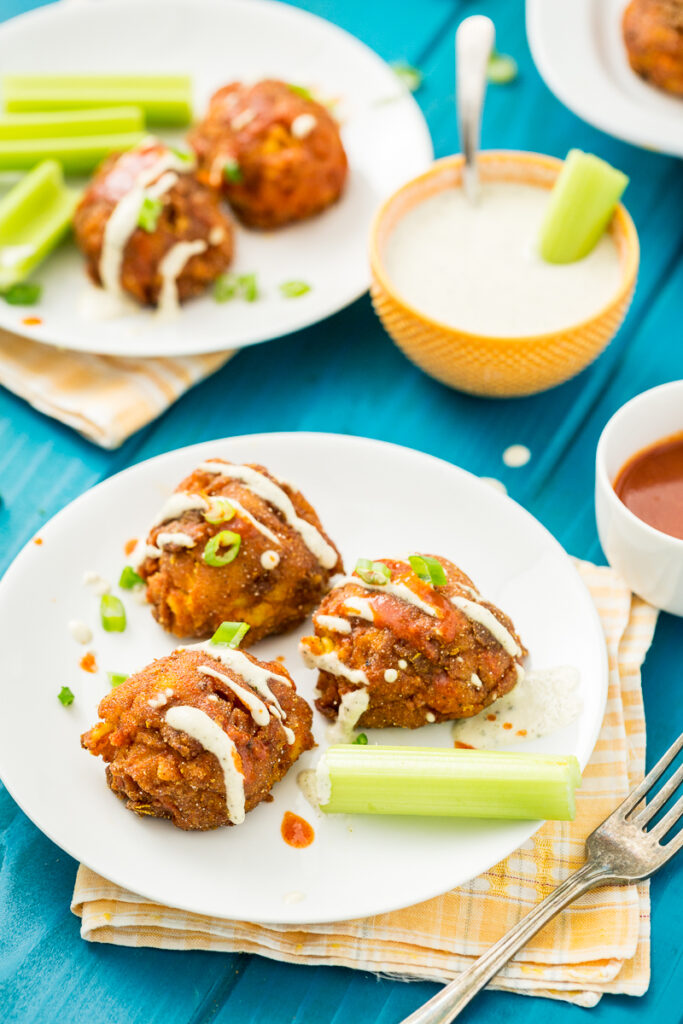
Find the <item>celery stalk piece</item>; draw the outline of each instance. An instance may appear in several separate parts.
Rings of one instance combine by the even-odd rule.
[[[558,264],[574,262],[587,256],[597,243],[608,225],[617,204],[629,181],[627,176],[596,156],[572,148],[569,153],[551,192],[539,238],[539,252],[545,261]]]
[[[59,242],[68,229],[80,194],[77,190],[65,187],[61,167],[54,161],[48,160],[38,165],[0,200],[0,291],[25,279]]]
[[[133,106],[119,107],[97,108],[82,110],[20,113],[0,115],[0,140],[19,139],[54,138],[87,135],[101,135],[142,131],[145,127],[142,108]]]
[[[127,150],[139,144],[146,135],[142,132],[129,132],[103,135],[86,135],[56,138],[14,139],[0,140],[0,170],[26,170],[45,159],[56,159],[62,166],[65,173],[82,174],[92,171],[103,158],[110,153]]]
[[[5,74],[0,82],[5,109],[10,112],[48,111],[126,105],[131,104],[142,107],[148,124],[182,127],[188,124],[192,117],[191,78],[186,75],[57,75]]]
[[[318,791],[321,809],[329,813],[347,813],[454,817],[465,818],[573,820],[575,812],[574,791],[581,778],[577,758],[499,751],[348,745],[333,745],[322,755],[317,768]]]

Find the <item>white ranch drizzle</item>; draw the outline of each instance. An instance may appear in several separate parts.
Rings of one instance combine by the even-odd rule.
[[[228,819],[234,824],[243,823],[245,815],[245,801],[244,778],[235,761],[236,746],[223,729],[206,713],[192,706],[176,705],[168,710],[165,717],[166,723],[176,730],[184,732],[217,758],[223,771]]]
[[[391,668],[384,670],[384,680],[389,683],[392,683],[396,681],[398,677],[398,673],[396,669]]]
[[[382,585],[378,585],[367,583],[357,576],[347,576],[340,579],[335,585],[334,589],[350,584],[354,584],[364,589],[392,595],[405,602],[413,605],[432,617],[438,616],[435,608],[424,601],[406,585],[401,583],[396,584],[389,582]],[[348,605],[348,601],[346,598],[344,603]]]
[[[187,165],[168,149],[150,166],[143,169],[138,175],[131,188],[117,203],[106,222],[99,266],[99,275],[104,289],[111,294],[122,296],[123,292],[120,279],[125,246],[137,227],[140,208],[148,192],[147,187],[169,169],[187,171]],[[168,189],[172,185],[167,177],[166,182]],[[156,199],[160,195],[157,186]]]
[[[295,138],[302,139],[308,136],[315,128],[317,124],[317,119],[313,114],[307,113],[299,114],[292,122],[291,127],[291,133]]]
[[[314,615],[314,624],[324,629],[343,634],[350,634],[352,628],[350,622],[343,617],[319,614]]]
[[[68,628],[74,640],[80,644],[88,644],[92,639],[93,635],[92,631],[87,624],[80,620],[71,620],[68,624]]]
[[[219,672],[209,666],[203,665],[198,668],[199,672],[219,680],[228,686],[249,711],[254,721],[261,726],[267,726],[270,721],[270,715],[264,702],[249,690],[241,686],[224,673]]]
[[[470,679],[472,685],[479,689],[483,686],[483,682],[477,673],[472,673]]]
[[[157,304],[158,315],[163,318],[173,317],[179,308],[179,300],[177,284],[177,280],[190,258],[195,255],[205,251],[208,247],[206,241],[201,239],[187,241],[179,241],[169,249],[159,264],[158,270],[162,283]]]
[[[331,743],[348,743],[359,720],[368,707],[369,703],[369,696],[366,689],[362,688],[345,693],[342,697],[336,722],[327,729],[327,737]],[[329,801],[329,794],[327,799],[321,799],[322,804]],[[319,765],[325,759],[321,758]],[[318,789],[320,796],[320,785]]]
[[[186,511],[199,510],[205,511],[209,508],[207,501],[199,494],[181,491],[171,494],[156,517],[152,521],[150,529],[169,521],[179,519]]]
[[[261,565],[264,569],[269,570],[276,568],[280,561],[280,555],[276,552],[270,549],[263,552],[260,558]]]
[[[433,723],[436,721],[436,717],[434,713],[429,711],[425,713],[425,718],[428,723]]]
[[[226,498],[240,516],[250,522],[254,527],[274,544],[280,545],[280,540],[277,535],[257,519],[238,501],[232,498]]]
[[[343,663],[333,651],[318,655],[312,653],[302,642],[299,647],[305,664],[310,668],[316,668],[347,679],[356,685],[367,687],[370,683],[366,674],[362,669],[352,669]]]
[[[188,534],[180,531],[174,532],[160,532],[156,538],[156,547],[163,550],[166,547],[172,545],[188,548],[193,548],[196,544],[195,539]]]
[[[108,593],[111,589],[111,583],[94,570],[86,570],[83,575],[82,581],[85,586],[92,586],[94,593],[98,596]]]
[[[238,480],[246,487],[279,510],[283,515],[287,523],[299,533],[308,549],[312,552],[324,568],[331,569],[336,564],[338,556],[334,548],[326,542],[324,538],[314,525],[299,517],[290,498],[274,481],[248,466],[239,466],[216,462],[204,462],[198,467],[202,471],[216,474]]]
[[[519,657],[522,653],[520,648],[513,636],[488,608],[476,602],[466,598],[455,595],[449,598],[450,602],[465,614],[467,618],[480,624],[486,629],[511,657]]]
[[[272,712],[282,723],[289,743],[293,743],[295,738],[294,732],[283,724],[287,716],[274,693],[270,689],[269,680],[275,680],[289,686],[293,685],[290,679],[268,670],[253,662],[242,652],[219,644],[212,644],[209,640],[198,644],[177,648],[181,650],[191,650],[200,651],[217,660],[238,675],[258,693],[271,708]]]
[[[358,597],[352,595],[344,599],[344,603],[343,610],[357,616],[370,622],[374,622],[374,612],[369,599]]]

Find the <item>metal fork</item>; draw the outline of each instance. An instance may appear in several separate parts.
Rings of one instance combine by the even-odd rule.
[[[586,840],[586,863],[569,877],[461,975],[404,1020],[401,1024],[448,1024],[521,948],[547,923],[568,905],[590,889],[609,884],[626,885],[645,879],[655,872],[683,847],[683,829],[666,843],[661,842],[675,824],[683,818],[683,795],[651,830],[646,831],[645,826],[673,795],[683,780],[683,764],[679,767],[651,800],[639,811],[638,806],[683,748],[682,733],[644,779]]]

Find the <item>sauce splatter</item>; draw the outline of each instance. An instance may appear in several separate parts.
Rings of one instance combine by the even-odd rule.
[[[304,848],[308,846],[313,842],[315,835],[313,827],[304,819],[290,811],[286,811],[283,817],[281,827],[281,833],[282,837],[287,844],[296,848]]]
[[[486,718],[489,721],[496,721],[496,714],[492,713],[487,715]]]
[[[42,319],[38,317],[34,317],[29,316],[22,319],[22,323],[27,326],[37,326],[43,323]]]
[[[39,546],[43,544],[43,540],[41,537],[38,537],[34,538],[34,544],[38,545]]]
[[[525,729],[518,729],[516,735],[521,736],[526,736],[527,734],[527,730]]]
[[[465,742],[456,740],[454,743],[454,747],[458,749],[476,749],[474,746]]]
[[[503,724],[503,728],[507,730],[509,730],[513,728],[513,724],[510,722],[504,722]]]
[[[94,673],[98,671],[95,656],[92,652],[86,652],[81,659],[79,663],[81,669],[87,672]]]
[[[137,539],[130,539],[125,543],[124,548],[124,553],[129,556],[135,549],[137,545]]]

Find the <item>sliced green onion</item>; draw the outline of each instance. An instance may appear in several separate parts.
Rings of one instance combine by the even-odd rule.
[[[233,518],[235,514],[235,509],[231,502],[226,497],[214,496],[209,499],[209,508],[203,514],[206,521],[213,525],[217,525],[223,522],[227,522]]]
[[[493,52],[489,59],[487,69],[487,78],[490,83],[495,84],[508,84],[516,79],[518,72],[517,62],[509,55]]]
[[[298,280],[293,280],[282,283],[279,287],[283,297],[288,298],[298,297],[310,291],[312,287],[305,282]]]
[[[144,584],[144,579],[130,566],[125,566],[121,573],[119,581],[119,587],[123,589],[129,590],[139,585]]]
[[[221,531],[210,538],[205,547],[203,555],[204,562],[209,565],[215,567],[219,567],[224,566],[230,563],[236,558],[240,548],[241,542],[241,538],[240,534],[230,531]],[[220,547],[226,548],[225,554],[219,554]]]
[[[322,811],[336,813],[387,814],[468,818],[573,820],[575,812],[574,792],[580,780],[579,766],[575,756],[555,756],[515,752],[378,746],[333,745],[322,755],[317,770],[318,792]]]
[[[216,302],[222,303],[234,298],[237,293],[238,285],[238,279],[236,274],[230,272],[221,275],[215,280],[213,291],[213,296]]]
[[[237,622],[223,621],[212,637],[210,642],[214,644],[237,648],[250,628],[249,624],[242,622]]]
[[[223,168],[223,175],[226,181],[232,184],[240,184],[243,180],[243,174],[239,163],[237,159],[233,157],[229,157],[226,161]]]
[[[181,127],[190,123],[192,115],[192,84],[189,75],[135,74],[87,74],[75,75],[47,74],[7,74],[2,76],[1,88],[5,109],[9,112],[68,110],[134,105],[143,109],[148,124]]]
[[[63,706],[70,706],[74,701],[74,695],[68,686],[63,686],[58,694],[58,699]]]
[[[391,572],[387,566],[381,562],[374,562],[368,559],[360,558],[357,562],[355,568],[356,573],[365,583],[376,585],[384,585],[391,580]]]
[[[111,688],[115,688],[119,686],[123,683],[129,678],[129,674],[122,674],[111,672],[107,673]]]
[[[101,598],[100,607],[100,611],[101,623],[106,632],[123,632],[126,627],[126,616],[123,604],[119,598],[110,594],[103,594]]]
[[[42,111],[23,113],[5,114],[0,117],[0,139],[34,139],[40,137],[58,138],[63,136],[98,135],[141,131],[144,127],[144,117],[141,108],[133,106],[125,106],[63,111]]]
[[[448,582],[446,574],[440,562],[436,559],[429,556],[423,556],[416,555],[408,557],[410,564],[415,574],[422,580],[434,586],[443,586]]]
[[[163,208],[163,201],[159,198],[154,198],[150,196],[145,196],[143,200],[139,211],[137,225],[147,233],[151,233],[156,229],[161,212]]]
[[[292,83],[287,83],[288,88],[294,93],[304,99],[309,101],[316,102],[315,97],[312,91],[307,87]]]
[[[172,154],[180,160],[190,164],[195,164],[195,154],[189,151],[170,146],[169,149]]]
[[[237,279],[238,288],[245,301],[252,302],[258,299],[259,295],[256,274],[250,273],[251,274],[240,275]]]
[[[542,258],[548,262],[560,264],[574,262],[587,256],[597,243],[607,227],[617,204],[629,180],[627,176],[596,156],[572,148],[569,153],[551,191],[539,237],[539,248]]]
[[[137,146],[145,137],[144,132],[128,132],[97,135],[64,136],[56,138],[46,137],[27,139],[14,139],[0,140],[0,170],[29,170],[42,161],[49,159],[55,160],[62,166],[64,173],[71,174],[90,173],[104,157],[113,152],[121,152]]]
[[[409,92],[414,93],[419,89],[423,81],[423,75],[421,71],[415,67],[404,61],[396,61],[391,64],[393,72],[399,80]]]
[[[360,745],[368,745],[368,736],[364,733],[359,733],[353,741],[353,744]]]
[[[32,282],[17,282],[1,293],[3,300],[11,305],[35,305],[40,299],[42,292],[42,288],[40,284]]]

